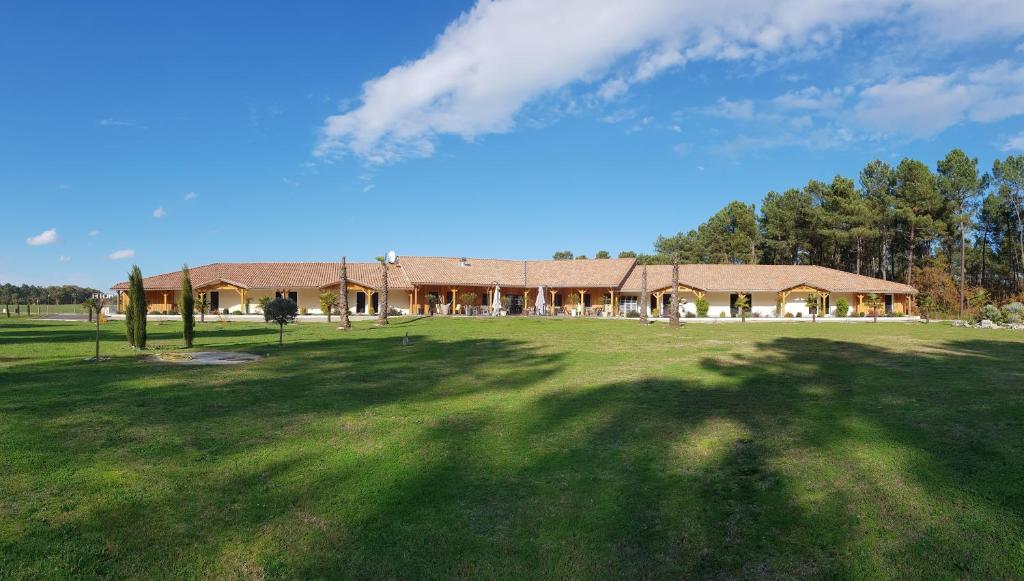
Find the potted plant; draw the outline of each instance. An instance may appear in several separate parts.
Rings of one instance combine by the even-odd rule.
[[[467,292],[460,295],[459,300],[462,306],[464,314],[469,315],[473,315],[473,307],[477,300],[477,294],[472,292]]]

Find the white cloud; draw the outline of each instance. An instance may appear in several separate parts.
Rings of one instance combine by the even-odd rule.
[[[187,192],[184,196],[184,200],[188,201],[190,200],[194,200],[198,198],[198,194],[193,191],[189,191],[191,192]]]
[[[152,212],[152,216],[157,219],[162,218],[166,215],[166,211],[162,206],[157,208]]]
[[[1003,152],[1014,152],[1012,151],[1024,152],[1024,131],[1008,139],[1000,148]]]
[[[754,102],[748,99],[735,101],[722,97],[718,99],[715,105],[704,109],[704,113],[714,116],[730,119],[748,120],[754,118]]]
[[[102,127],[119,127],[139,129],[148,129],[148,127],[133,120],[121,120],[109,118],[104,118],[97,121],[97,124]]]
[[[123,249],[112,252],[108,257],[111,260],[117,260],[126,259],[134,257],[135,253],[133,249]]]
[[[97,230],[90,230],[88,233],[89,236],[94,237],[99,235],[101,231]]]
[[[819,0],[811,3],[788,0],[726,0],[718,2],[686,2],[679,0],[561,0],[508,0],[492,3],[482,0],[448,26],[425,55],[364,83],[359,105],[325,119],[315,155],[328,156],[352,153],[372,163],[388,163],[408,157],[431,156],[439,136],[452,135],[471,140],[481,135],[511,131],[524,107],[574,84],[597,85],[597,97],[614,100],[633,84],[646,81],[664,71],[702,60],[748,60],[756,65],[768,59],[814,58],[835,48],[851,28],[869,25],[891,28],[910,43],[927,44],[951,51],[955,43],[1003,37],[1016,38],[1024,27],[1024,13],[1016,0],[979,0],[983,5],[945,0]]]
[[[774,104],[785,109],[826,110],[835,109],[843,103],[845,96],[849,94],[850,89],[834,89],[830,91],[823,91],[814,86],[810,86],[803,89],[783,94],[773,99]]]
[[[929,137],[963,121],[992,122],[1024,114],[1024,65],[1017,65],[1004,60],[972,71],[960,71],[943,75],[926,75],[894,80],[868,87],[861,92],[855,110],[856,117],[870,129],[887,134],[896,132],[907,133],[915,137]]]
[[[62,262],[69,262],[71,261],[71,257],[63,255],[60,255],[59,257],[59,261]]]
[[[31,246],[38,246],[54,244],[58,241],[58,236],[56,228],[52,228],[41,232],[41,233],[26,239],[26,243]]]

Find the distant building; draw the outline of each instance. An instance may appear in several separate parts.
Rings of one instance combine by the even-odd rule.
[[[581,260],[521,260],[404,256],[388,266],[389,306],[407,314],[423,314],[442,310],[453,313],[486,312],[497,287],[507,314],[537,314],[534,306],[541,287],[545,293],[545,313],[593,316],[624,316],[645,306],[653,316],[666,315],[671,300],[671,265],[646,266],[649,304],[640,306],[643,267],[632,258]],[[837,301],[844,297],[854,313],[870,311],[863,299],[872,292],[883,300],[885,313],[911,314],[916,290],[912,286],[817,266],[795,265],[682,264],[679,275],[681,312],[696,314],[696,301],[700,296],[709,302],[709,317],[734,316],[737,297],[748,296],[751,313],[760,317],[811,315],[807,298],[812,292],[819,297],[819,314],[834,314]],[[320,314],[319,294],[329,290],[339,291],[340,262],[262,262],[258,263],[216,263],[190,268],[194,292],[207,294],[212,312],[256,314],[260,297],[290,297],[307,314]],[[348,291],[350,313],[367,314],[376,313],[382,281],[382,266],[377,263],[348,263]],[[176,312],[180,297],[181,272],[176,271],[143,279],[150,312]],[[114,285],[119,311],[127,304],[127,282]],[[472,295],[470,304],[462,304],[465,295]]]

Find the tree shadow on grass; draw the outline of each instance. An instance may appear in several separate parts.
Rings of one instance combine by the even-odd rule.
[[[182,382],[180,369],[163,366],[140,373],[137,362],[116,362],[103,382],[99,374],[41,400],[28,391],[44,389],[71,373],[27,368],[0,398],[0,415],[17,422],[15,472],[54,471],[64,475],[73,510],[29,525],[0,544],[13,567],[54,557],[51,571],[112,575],[356,577],[837,577],[920,576],[1014,577],[1022,568],[1019,451],[1023,440],[1020,344],[968,340],[940,343],[930,350],[900,353],[862,344],[809,338],[783,338],[700,359],[696,377],[670,375],[584,385],[563,385],[564,355],[501,339],[443,341],[417,333],[410,348],[398,347],[398,335],[382,331],[286,345],[265,363],[237,373],[202,370],[202,382]],[[147,485],[110,476],[121,469]]]

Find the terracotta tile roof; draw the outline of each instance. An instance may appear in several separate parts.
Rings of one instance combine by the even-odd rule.
[[[219,282],[227,282],[234,285],[252,289],[301,288],[319,288],[338,282],[340,275],[340,262],[269,262],[265,263],[216,263],[190,268],[190,273],[193,287],[197,289]],[[348,263],[348,275],[351,282],[374,288],[381,285],[380,269],[378,263]],[[148,290],[180,290],[181,271],[175,271],[144,278],[144,287]],[[412,288],[401,269],[395,266],[389,266],[389,288]],[[113,290],[127,290],[127,281],[114,285]]]
[[[635,258],[624,258],[622,259],[559,260],[527,261],[528,285],[562,288],[619,287],[627,277],[635,262]]]
[[[410,282],[417,285],[457,285],[490,286],[496,283],[501,286],[522,287],[618,287],[626,277],[636,259],[552,260],[512,260],[472,258],[434,257],[404,256],[398,259]]]
[[[495,283],[506,287],[599,288],[619,288],[625,292],[640,292],[642,267],[633,259],[551,260],[509,260],[469,258],[463,262],[461,258],[403,256],[396,265],[389,265],[389,288],[411,289],[413,285],[490,286]],[[917,293],[915,288],[905,285],[818,266],[800,265],[754,265],[680,264],[680,284],[707,291],[776,292],[804,284],[832,292]],[[267,262],[263,263],[217,263],[191,268],[193,287],[197,289],[220,282],[251,289],[279,289],[322,288],[337,284],[340,274],[340,262]],[[371,288],[381,287],[380,265],[376,263],[348,263],[348,274],[350,282]],[[144,287],[149,290],[180,290],[180,271],[144,278]],[[652,265],[648,268],[648,291],[671,287],[671,265]],[[114,285],[115,290],[126,290],[127,282]]]
[[[463,264],[462,258],[446,257],[401,256],[398,261],[410,282],[416,285],[457,285],[490,286],[496,283],[502,286],[523,286],[527,284],[526,280],[525,261],[515,260],[467,258]]]
[[[903,284],[850,273],[820,266],[802,265],[742,265],[720,264],[680,264],[680,284],[707,291],[741,291],[754,292],[769,291],[776,292],[802,285],[806,285],[832,292],[918,293],[913,287]],[[671,265],[649,265],[648,269],[648,290],[656,290],[671,287]],[[640,292],[642,266],[636,265],[621,289],[626,292]]]

